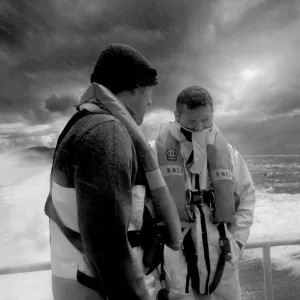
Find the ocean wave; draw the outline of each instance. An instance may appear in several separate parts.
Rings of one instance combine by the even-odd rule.
[[[267,193],[273,193],[274,191],[274,187],[273,186],[269,186],[265,188],[260,188],[261,191]]]

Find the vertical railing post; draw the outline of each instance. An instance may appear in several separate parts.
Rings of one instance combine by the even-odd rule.
[[[272,266],[271,259],[270,246],[271,245],[267,244],[263,246],[263,264],[264,278],[264,282],[265,294],[266,300],[273,300],[273,293],[272,274]]]

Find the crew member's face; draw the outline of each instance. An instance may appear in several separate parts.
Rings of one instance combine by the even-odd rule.
[[[143,122],[144,116],[146,113],[149,106],[152,105],[152,95],[154,88],[154,86],[150,86],[152,87],[148,87],[136,89],[136,92],[134,96],[134,100],[135,106],[134,104],[135,120],[137,124],[137,125],[141,125]]]
[[[176,110],[175,113],[175,120],[181,124],[184,127],[192,131],[201,131],[204,129],[210,128],[213,124],[213,115],[214,117],[213,111],[210,105],[204,106],[200,106],[197,108],[191,110],[185,105],[183,105],[182,110],[183,111],[179,114]]]

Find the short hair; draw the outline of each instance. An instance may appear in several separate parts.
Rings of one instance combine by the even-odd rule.
[[[177,97],[176,104],[176,109],[178,113],[182,113],[183,104],[184,105],[186,105],[189,110],[197,109],[198,107],[203,106],[210,106],[213,111],[213,102],[212,98],[210,94],[207,90],[202,87],[198,86],[189,86],[181,91]]]

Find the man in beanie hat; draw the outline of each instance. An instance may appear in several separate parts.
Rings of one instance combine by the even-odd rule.
[[[175,115],[175,122],[169,122],[161,126],[159,135],[152,145],[157,155],[161,170],[178,209],[182,227],[183,235],[182,251],[174,252],[171,248],[165,247],[164,256],[164,265],[169,293],[169,299],[200,300],[241,300],[238,272],[239,262],[248,237],[253,220],[255,201],[255,191],[251,176],[241,155],[227,142],[213,122],[214,113],[212,97],[207,90],[199,86],[191,86],[182,90],[177,97]]]
[[[114,44],[108,46],[100,55],[91,77],[91,84],[81,98],[75,113],[59,136],[54,156],[51,175],[50,190],[45,207],[45,213],[50,219],[52,285],[54,300],[98,300],[102,299],[117,300],[122,299],[141,300],[154,299],[153,277],[144,275],[156,262],[151,260],[153,249],[147,252],[145,241],[156,241],[158,245],[157,249],[161,249],[161,245],[158,241],[154,232],[147,230],[153,222],[145,201],[145,197],[151,198],[151,202],[160,223],[164,225],[166,234],[164,242],[174,250],[179,250],[181,239],[180,223],[176,207],[172,199],[151,149],[139,128],[148,107],[151,103],[151,97],[154,86],[158,84],[156,71],[141,53],[129,46],[120,44]]]

